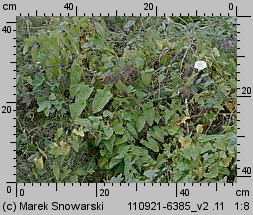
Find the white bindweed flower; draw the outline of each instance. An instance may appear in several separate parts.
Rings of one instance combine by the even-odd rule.
[[[205,61],[196,61],[194,67],[196,69],[198,69],[198,71],[202,70],[208,67],[207,66],[207,65]]]

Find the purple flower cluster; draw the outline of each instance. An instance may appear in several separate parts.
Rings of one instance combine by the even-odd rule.
[[[232,40],[228,39],[229,40],[226,40],[222,43],[226,46],[230,46],[228,47],[232,46],[232,42],[233,44]]]
[[[231,39],[227,39],[225,40],[219,45],[219,49],[225,49],[231,47],[233,45],[233,41]]]

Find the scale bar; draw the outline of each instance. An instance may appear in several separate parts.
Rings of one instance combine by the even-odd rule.
[[[98,197],[98,189],[97,182],[95,186],[96,192],[96,197]]]
[[[251,16],[238,16],[236,17],[243,18],[251,18]]]
[[[250,98],[252,96],[250,95],[239,95],[236,97],[243,98]]]
[[[178,197],[178,184],[176,182],[176,197]]]

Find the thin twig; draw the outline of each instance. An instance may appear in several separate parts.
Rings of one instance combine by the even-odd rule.
[[[236,109],[234,109],[231,113],[228,121],[227,126],[229,126],[234,112],[235,112]]]
[[[30,22],[26,21],[27,29],[29,37],[30,37],[30,34],[29,23]]]
[[[191,115],[189,113],[188,99],[186,97],[185,99],[186,113],[187,116]],[[186,122],[187,136],[189,133],[189,125],[187,121]]]
[[[184,60],[187,54],[189,49],[191,46],[192,45],[188,46],[183,56],[180,66],[180,74],[182,72],[182,68],[183,66]]]
[[[219,110],[212,120],[210,124],[205,133],[206,135],[209,129],[210,129],[215,119],[219,114],[220,110]]]

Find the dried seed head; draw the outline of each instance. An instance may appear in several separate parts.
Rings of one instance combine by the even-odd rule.
[[[126,84],[132,85],[138,78],[138,74],[136,70],[132,68],[128,68],[126,69],[125,69],[122,75],[123,77],[123,82]]]
[[[184,87],[182,87],[179,91],[179,95],[181,95],[182,99],[189,98],[190,92],[190,87],[186,86]]]
[[[115,85],[118,81],[122,79],[122,75],[119,73],[114,72],[110,71],[107,71],[104,75],[104,83],[106,84],[110,84]]]
[[[191,65],[189,65],[183,69],[182,74],[182,78],[188,77],[191,76],[192,72],[194,69],[195,68]]]

